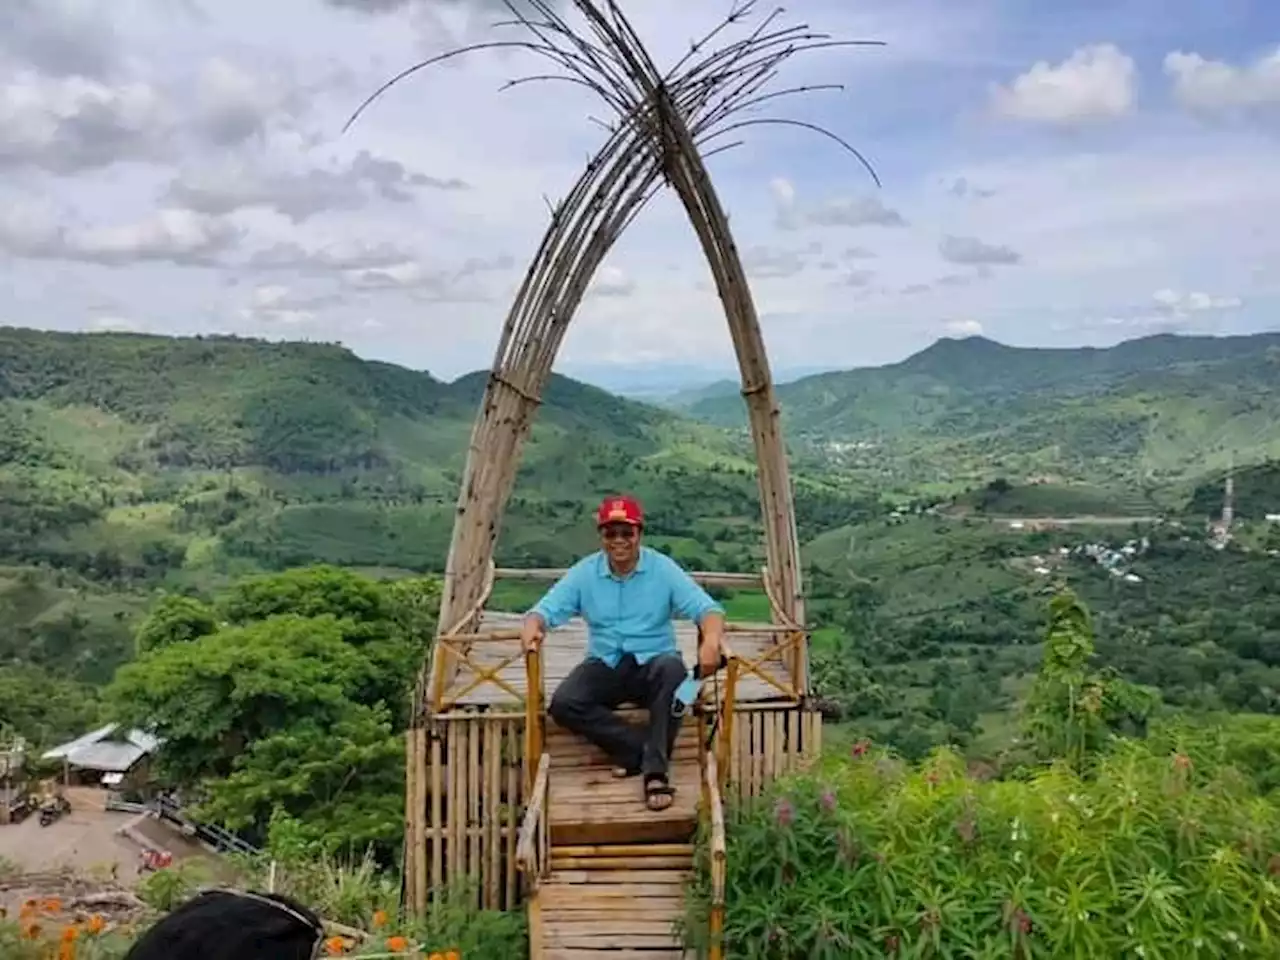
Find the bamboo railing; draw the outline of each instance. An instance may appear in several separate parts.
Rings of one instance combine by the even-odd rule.
[[[710,831],[709,841],[711,896],[709,923],[710,945],[709,953],[710,960],[720,960],[723,956],[723,939],[726,899],[727,843],[721,788],[721,775],[714,751],[707,751],[704,763],[704,805]]]
[[[527,652],[526,657],[525,745],[526,768],[532,780],[534,768],[541,770],[544,762],[549,760],[549,754],[544,753],[545,739],[545,721],[542,659],[540,647]]]
[[[546,876],[550,865],[549,822],[547,803],[550,768],[550,754],[543,754],[537,765],[517,842],[516,853],[517,866],[525,876],[529,885],[529,892],[535,891],[542,878]]]

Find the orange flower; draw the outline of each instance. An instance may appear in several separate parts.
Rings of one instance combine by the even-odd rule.
[[[346,953],[346,945],[344,939],[338,936],[334,936],[327,939],[325,943],[326,953],[330,956],[340,956]]]
[[[79,935],[79,930],[77,926],[73,925],[64,926],[61,936],[61,940],[65,943],[75,941]]]
[[[408,940],[402,936],[391,936],[386,941],[386,947],[391,953],[406,952],[409,948]]]
[[[59,898],[53,897],[45,899],[42,903],[42,909],[48,913],[58,913],[61,909],[61,902]]]
[[[373,913],[372,920],[372,924],[375,929],[386,925],[387,921],[387,913],[383,910],[377,910]]]
[[[23,927],[22,934],[25,939],[35,940],[39,937],[41,930],[40,924],[34,922],[29,922]]]
[[[101,914],[92,914],[87,923],[87,929],[91,934],[96,935],[101,934],[105,927],[105,920]]]
[[[68,941],[61,944],[57,956],[57,960],[75,960],[76,951],[74,942]]]
[[[428,960],[444,960],[444,955],[438,952],[434,952],[429,956]]]
[[[460,955],[458,951],[451,949],[445,953],[444,960],[460,960]]]

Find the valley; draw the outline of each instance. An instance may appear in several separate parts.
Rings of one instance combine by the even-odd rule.
[[[998,752],[1038,653],[1044,598],[1051,583],[1073,587],[1095,608],[1101,660],[1197,709],[1271,709],[1277,612],[1265,592],[1280,544],[1280,471],[1271,460],[1280,438],[1265,387],[1277,381],[1274,336],[1248,341],[1156,338],[1102,351],[1020,351],[984,341],[944,341],[895,367],[813,376],[779,388],[793,444],[797,508],[825,695],[847,716],[915,756],[937,743],[961,741],[988,757]],[[10,699],[1,720],[42,738],[62,735],[92,711],[93,692],[134,656],[134,631],[157,595],[166,592],[208,597],[253,573],[324,563],[385,579],[440,571],[448,544],[456,485],[483,374],[448,383],[323,345],[2,330],[0,334],[0,513],[1,682],[27,689],[35,676],[59,693],[42,704]],[[752,453],[735,429],[727,400],[703,398],[681,412],[622,399],[575,381],[554,377],[534,429],[499,541],[498,563],[511,566],[563,567],[595,545],[585,512],[604,489],[638,494],[650,513],[648,541],[692,568],[747,571],[761,563]],[[1142,583],[1116,582],[1094,562],[1076,562],[1085,544],[1104,550],[1141,535],[1154,545],[1134,564]],[[1207,524],[1221,515],[1225,465],[1234,464],[1236,533],[1228,550],[1218,550]],[[724,594],[734,617],[762,617],[767,610],[762,596]],[[516,610],[537,597],[529,585],[502,584],[494,601]],[[1047,567],[1034,557],[1064,552],[1073,559]]]

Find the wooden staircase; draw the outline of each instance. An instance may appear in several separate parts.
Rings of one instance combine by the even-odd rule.
[[[530,905],[531,956],[567,960],[677,960],[684,957],[676,926],[684,910],[684,885],[692,866],[692,847],[686,844],[617,845],[551,848],[550,873],[542,880]]]
[[[705,757],[700,753],[698,722],[687,718],[672,756],[671,780],[678,793],[666,811],[649,811],[644,804],[641,778],[616,779],[604,753],[550,723],[520,835],[517,858],[530,883],[529,914],[531,960],[681,960],[686,956],[676,927],[685,910],[685,884],[693,870],[693,840],[700,812],[707,807]],[[643,720],[643,710],[632,715]]]

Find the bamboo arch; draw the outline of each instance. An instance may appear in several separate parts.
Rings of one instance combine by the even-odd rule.
[[[502,517],[512,492],[522,447],[563,337],[599,265],[630,222],[665,183],[676,191],[702,247],[725,312],[740,371],[756,457],[766,559],[765,588],[774,604],[774,620],[792,625],[804,623],[804,598],[793,497],[778,407],[757,313],[727,218],[706,166],[706,157],[739,144],[724,137],[753,125],[794,125],[825,135],[855,156],[876,180],[874,171],[850,144],[821,127],[781,117],[736,118],[742,111],[783,96],[840,87],[834,84],[800,86],[765,92],[783,62],[802,50],[878,43],[835,40],[804,25],[777,27],[777,8],[743,38],[712,48],[719,36],[750,17],[757,0],[742,0],[666,74],[661,74],[615,0],[570,0],[585,22],[585,30],[574,30],[550,0],[524,0],[522,8],[503,0],[526,39],[476,44],[427,60],[402,72],[369,97],[347,124],[393,84],[431,65],[478,49],[519,48],[553,61],[564,72],[514,80],[508,86],[535,80],[562,80],[589,87],[616,115],[609,137],[558,206],[506,318],[470,441],[444,579],[439,625],[441,634],[474,631],[482,613]],[[412,728],[419,732],[428,722],[430,658],[417,677]],[[410,733],[409,750],[414,754],[423,740]],[[408,777],[421,758],[410,755]],[[407,860],[420,854],[409,848]]]

